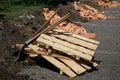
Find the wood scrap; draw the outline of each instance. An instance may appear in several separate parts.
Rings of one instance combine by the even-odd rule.
[[[71,69],[61,62],[54,58],[53,57],[45,56],[42,55],[43,59],[44,58],[54,65],[67,75],[72,78],[76,76],[77,76]]]
[[[47,55],[45,50],[43,51],[44,50],[39,50],[39,48],[41,48],[36,45],[31,44],[28,46],[31,50],[32,49],[33,54],[35,54],[47,56],[51,56],[52,57],[65,59],[70,60],[76,60],[74,58],[69,56],[65,56],[64,54],[59,54],[54,52],[53,51],[51,55]],[[87,61],[90,62],[95,68],[97,65],[97,63],[91,61]],[[29,53],[31,51],[26,51]],[[37,47],[37,51],[36,49]]]
[[[83,46],[80,46],[81,44],[78,46],[79,42],[78,45],[76,42],[74,45],[74,40],[73,42],[69,42],[65,41],[62,39],[56,37],[52,37],[57,35],[52,34],[48,35],[44,34],[42,34],[36,41],[40,43],[44,43],[44,46],[48,45],[52,47],[52,53],[49,55],[46,53],[48,52],[43,49],[41,49],[41,45],[37,46],[39,45],[35,45],[31,44],[27,46],[29,47],[26,49],[25,49],[27,53],[29,56],[30,57],[34,57],[38,56],[38,55],[42,57],[48,61],[52,64],[56,66],[60,71],[60,74],[63,74],[64,73],[70,77],[71,77],[71,78],[76,76],[87,71],[88,70],[92,69],[92,67],[96,67],[99,65],[96,62],[92,61],[92,56],[93,58],[94,54],[90,55],[89,54],[87,51],[88,50],[89,52],[89,50],[94,53],[94,50],[97,49],[92,47],[95,46],[99,44],[99,42],[94,40],[88,39],[88,40],[87,42],[87,38],[79,37],[79,38],[73,37],[69,35],[68,35],[69,37],[75,39],[73,40],[77,39],[80,39],[78,40],[82,41],[86,43],[81,45]],[[96,44],[97,43],[92,43],[89,41],[94,41],[98,43]],[[89,48],[86,48],[86,44],[88,44],[89,46]],[[74,57],[78,57],[79,55],[80,59],[79,60]],[[53,50],[58,50],[55,52],[58,52],[56,53],[55,54]],[[43,47],[47,49],[50,47]],[[19,45],[20,48],[23,45]],[[65,52],[63,53],[58,53],[59,52]],[[80,35],[76,36],[78,37]],[[62,34],[57,34],[60,35]],[[93,50],[90,49],[92,48]],[[89,45],[90,43],[91,45]],[[31,50],[32,48],[32,52]],[[79,49],[81,50],[78,50]],[[65,55],[66,54],[68,55]]]
[[[99,41],[97,41],[93,39],[86,38],[80,35],[67,33],[66,31],[59,29],[53,29],[53,31],[59,32],[63,34],[67,34],[73,37],[78,38],[82,40],[84,40],[95,44],[99,44]]]
[[[60,74],[66,73],[65,74],[68,76],[72,78],[80,74],[84,73],[89,70],[93,68],[91,67],[97,67],[98,65],[97,63],[92,60],[92,59],[94,56],[95,51],[99,43],[99,41],[94,40],[86,38],[80,37],[80,35],[78,35],[76,36],[78,37],[70,36],[73,35],[72,32],[71,35],[70,35],[58,34],[56,35],[53,33],[48,35],[46,34],[42,34],[36,39],[37,43],[37,44],[30,44],[25,48],[25,52],[26,50],[28,56],[32,58],[39,56],[43,57],[45,59],[56,67],[60,70]],[[51,46],[51,54],[47,54],[47,50],[48,51]],[[16,47],[17,45],[20,49],[23,45],[21,44],[17,44]],[[66,36],[66,38],[74,41],[69,42],[69,40],[64,40]],[[78,57],[80,59],[75,59]],[[58,36],[62,36],[62,38],[60,37]],[[74,34],[75,36],[77,34]],[[74,42],[75,40],[76,42],[76,43]],[[39,45],[36,45],[38,44],[39,42]],[[79,41],[81,42],[78,42]],[[42,47],[43,46],[45,47]]]
[[[44,27],[47,29],[44,29],[41,33],[37,32],[36,33],[40,34],[38,35],[34,35],[37,36],[34,40],[37,42],[33,44],[32,43],[27,45],[26,47],[22,44],[16,44],[16,46],[20,48],[23,47],[25,47],[23,48],[28,56],[29,57],[34,58],[40,56],[45,59],[56,67],[60,70],[60,74],[65,74],[71,78],[75,77],[76,76],[86,72],[86,71],[90,70],[94,67],[95,69],[98,65],[98,63],[97,63],[93,60],[94,54],[95,56],[95,51],[97,48],[100,42],[92,39],[86,38],[91,36],[93,37],[92,33],[87,33],[87,31],[82,26],[80,27],[72,23],[68,23],[67,21],[61,22],[65,19],[70,15],[68,13],[65,18],[65,15],[62,19],[59,15],[56,15],[52,18],[50,22],[51,25],[47,27]],[[49,10],[46,8],[45,7],[43,14],[46,15],[46,20],[50,20],[51,15],[53,15],[56,13],[53,11],[52,10],[49,14]],[[54,29],[52,28],[56,27],[57,25],[57,30],[56,28]],[[55,18],[54,18],[55,16],[57,17]]]
[[[55,37],[60,38],[69,42],[83,46],[94,50],[97,48],[97,45],[83,41],[79,39],[74,38],[69,36],[63,35],[54,35]],[[86,44],[86,45],[85,46],[85,44]]]

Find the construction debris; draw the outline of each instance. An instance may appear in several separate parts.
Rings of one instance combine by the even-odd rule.
[[[88,38],[95,38],[96,34],[94,33],[87,33],[87,31],[85,30],[83,26],[78,26],[72,23],[65,21],[63,22],[56,27],[59,29],[64,30],[68,32],[75,33],[73,34],[78,34],[84,36]],[[44,8],[44,12],[43,13],[45,17],[45,20],[47,20],[56,12],[53,10],[49,10],[48,8]],[[53,24],[60,19],[62,18],[57,14],[50,20],[50,24],[52,25]]]
[[[103,13],[105,12],[100,12],[96,9],[88,5],[84,4],[78,4],[80,3],[75,1],[73,5],[76,11],[77,10],[80,14],[81,16],[87,18],[89,20],[94,20],[103,19],[103,20],[108,19],[112,19],[115,17],[111,16],[107,16]]]
[[[79,35],[74,34],[66,35],[66,32],[64,35],[64,33],[65,32],[58,29],[56,29],[55,28],[54,33],[48,35],[46,34],[41,34],[36,40],[37,44],[31,44],[27,46],[29,47],[25,48],[26,53],[27,51],[28,56],[33,58],[34,57],[40,56],[42,57],[58,68],[60,70],[60,74],[66,73],[65,74],[68,76],[72,78],[85,72],[93,68],[93,67],[97,67],[99,65],[94,61],[93,60],[93,56],[94,58],[95,51],[99,44],[99,41],[93,40],[94,39],[89,39]],[[54,34],[57,32],[61,32],[62,33],[58,34]],[[19,47],[23,46],[19,44],[18,47]]]
[[[43,13],[44,16],[46,21],[36,33],[27,41],[23,44],[16,45],[19,49],[20,47],[20,52],[19,52],[20,54],[22,50],[26,50],[25,51],[29,58],[30,57],[32,58],[40,56],[42,57],[52,64],[60,70],[60,74],[65,74],[70,77],[72,78],[85,72],[97,67],[99,64],[96,62],[95,62],[93,58],[95,54],[95,50],[96,50],[100,42],[89,38],[93,38],[97,35],[94,33],[87,33],[87,32],[83,26],[79,26],[70,22],[64,21],[71,15],[69,14],[65,15],[64,17],[60,17],[57,13],[60,8],[55,11],[53,10],[49,10],[48,8],[44,8]],[[79,12],[81,16],[88,19],[89,20],[93,20],[104,19],[113,18],[115,17],[107,16],[103,13],[105,12],[100,12],[100,11],[88,5],[84,4],[78,4],[80,3],[75,1],[73,4],[74,8]],[[49,23],[50,23],[50,27],[45,25]],[[30,43],[34,41],[37,42],[34,44]],[[32,16],[28,18],[33,18]],[[20,57],[19,55],[18,53],[18,57]]]
[[[80,28],[77,26],[71,23],[67,23],[66,21],[63,21],[69,17],[69,14],[67,14],[63,17],[58,16],[57,13],[57,12],[59,9],[55,12],[54,11],[50,11],[50,13],[44,12],[44,15],[48,16],[46,18],[48,21],[44,24],[43,24],[42,28],[38,29],[34,35],[29,39],[24,43],[26,44],[17,44],[16,46],[20,48],[19,50],[18,57],[19,58],[22,56],[21,51],[25,50],[26,54],[30,57],[33,58],[39,56],[43,57],[45,59],[56,67],[60,70],[60,74],[64,74],[63,73],[72,78],[76,76],[86,72],[86,71],[90,70],[94,67],[95,69],[98,65],[98,63],[96,63],[93,59],[95,52],[99,44],[99,41],[98,41],[81,36],[82,35],[75,34],[75,32],[71,33],[63,29],[58,29],[63,24],[76,26],[78,30],[84,30],[84,28],[80,27]],[[44,25],[48,23],[49,20],[51,23],[51,25],[47,27]],[[35,39],[36,43],[37,44],[31,44]],[[83,36],[85,32],[87,35],[88,33],[83,31]],[[46,7],[45,11],[48,11]],[[57,30],[56,28],[54,27],[57,27]],[[72,27],[68,28],[71,29],[71,28]],[[82,32],[79,33],[82,34]],[[49,13],[50,15],[47,14]],[[54,20],[55,18],[55,22]],[[64,27],[66,27],[65,25]],[[45,29],[42,29],[43,28]]]
[[[116,1],[108,0],[95,0],[93,1],[97,2],[99,7],[106,8],[111,8],[115,7],[120,6],[120,3]]]

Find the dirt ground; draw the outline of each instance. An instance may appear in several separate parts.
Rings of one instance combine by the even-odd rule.
[[[109,9],[104,9],[105,13],[108,15],[112,15],[116,17],[115,19],[111,20],[104,20],[92,21],[88,21],[80,16],[79,15],[72,7],[70,3],[67,5],[63,6],[63,8],[59,13],[62,17],[65,13],[69,12],[71,13],[71,17],[67,20],[74,23],[78,25],[84,25],[88,32],[94,32],[98,35],[97,36],[95,39],[100,41],[100,44],[97,50],[96,51],[95,59],[101,62],[98,68],[97,69],[99,70],[95,70],[91,72],[86,72],[86,73],[72,79],[64,75],[60,75],[55,67],[43,59],[35,58],[36,59],[27,58],[24,60],[20,62],[15,62],[15,57],[11,55],[16,51],[15,44],[18,43],[25,43],[23,42],[29,38],[38,28],[38,25],[42,25],[45,22],[44,17],[42,13],[42,10],[34,11],[33,10],[32,18],[30,14],[23,15],[14,19],[6,20],[1,19],[0,22],[0,80],[119,80],[120,78],[120,53],[120,43],[119,45],[120,39],[120,13],[120,7]],[[59,7],[61,6],[63,5],[59,5]],[[57,8],[53,8],[51,9],[55,9]]]

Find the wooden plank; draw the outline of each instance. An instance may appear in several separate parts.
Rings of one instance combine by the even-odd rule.
[[[66,31],[58,29],[53,29],[53,31],[60,32],[62,32],[64,34],[71,34],[68,36],[70,36],[84,40],[88,42],[94,43],[95,44],[99,44],[99,41],[92,39],[87,38],[80,35],[75,34],[71,33],[67,33]]]
[[[72,34],[71,36],[84,40],[88,42],[90,42],[98,45],[99,43],[99,41],[95,41],[97,40],[87,38],[76,34]]]
[[[39,51],[35,49],[39,47],[37,45],[33,45],[31,44],[29,45],[28,45],[30,49],[34,50],[31,52],[32,51],[27,51],[27,53],[31,53],[35,54],[48,56],[46,52],[44,51]],[[53,53],[53,51],[51,55],[49,55],[49,56],[57,58],[60,58],[69,60],[73,60],[73,59],[65,56],[61,54]]]
[[[38,54],[32,53],[27,53],[29,57],[34,58],[38,56]]]
[[[92,58],[92,56],[85,54],[83,54],[83,53],[72,49],[62,45],[56,43],[42,38],[40,37],[36,40],[39,42],[41,42],[50,46],[57,50],[61,51],[69,55],[70,55],[74,56],[72,55],[79,56],[82,58],[90,61]]]
[[[54,36],[65,40],[72,43],[86,47],[91,49],[96,50],[96,49],[98,45],[87,42],[79,39],[68,36],[64,35],[52,35]]]
[[[61,62],[54,58],[53,57],[45,56],[42,55],[43,59],[44,58],[58,68],[67,75],[72,78],[76,76],[77,76],[71,69]]]
[[[51,53],[53,54],[48,57],[52,57],[60,59],[68,60],[69,62],[69,60],[72,61],[76,61],[74,59],[57,54],[53,53]],[[33,58],[38,56],[39,55],[40,55],[49,56],[44,54],[39,54],[36,52],[32,53],[34,52],[29,53],[31,52],[27,53],[27,54],[30,55],[28,56]],[[85,69],[90,70],[91,68],[91,67],[81,62],[79,64],[85,68]],[[93,62],[93,67],[97,67],[99,65],[95,62]],[[40,52],[39,51],[39,53],[40,53]],[[92,63],[92,62],[91,61],[91,63]]]
[[[48,56],[45,51],[40,51],[40,50],[38,50],[40,47],[37,46],[37,45],[32,45],[32,44],[28,45],[28,47],[29,47],[30,51],[27,51],[28,53],[31,53],[31,55],[33,55],[33,56],[35,55],[38,54],[38,55],[44,55],[44,56]],[[67,56],[65,56],[61,54],[54,53],[52,52],[52,54],[51,55],[49,55],[50,57],[54,57],[59,59],[66,59],[66,60],[71,60],[74,61],[74,59]],[[93,67],[97,67],[99,65],[96,62],[88,61],[88,63],[92,64],[93,65]],[[80,64],[85,64],[83,62],[80,62]],[[32,53],[31,50],[33,50]],[[37,50],[36,49],[37,49]],[[86,62],[86,61],[85,62]]]
[[[90,70],[91,68],[91,67],[85,64],[81,63],[81,67],[82,65],[85,69]]]
[[[60,70],[60,74],[63,75],[63,71]]]
[[[65,41],[63,41],[54,37],[49,36],[44,34],[43,34],[39,37],[41,37],[45,38],[49,40],[57,43],[65,46],[73,49],[81,52],[86,53],[92,56],[94,55],[94,51],[90,50],[80,46],[75,45]]]
[[[40,49],[41,48],[35,45],[29,44],[28,47],[32,49],[36,52],[38,52]]]
[[[86,69],[81,66],[79,66],[81,65],[77,63],[73,60],[68,60],[59,58],[59,60],[60,60],[66,64],[68,66],[75,72],[78,74],[80,74],[86,71]]]
[[[93,63],[93,67],[97,67],[98,65],[98,63],[94,62]]]

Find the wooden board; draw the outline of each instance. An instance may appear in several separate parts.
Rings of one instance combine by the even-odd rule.
[[[42,55],[41,56],[54,65],[67,75],[72,78],[73,77],[77,76],[76,75],[71,69],[64,64],[53,57]],[[29,47],[34,50],[34,51],[38,53],[39,51],[38,52],[39,47],[35,45],[30,44]]]
[[[59,60],[60,60],[72,69],[75,73],[80,74],[86,71],[86,69],[81,66],[81,65],[77,63],[73,60],[61,59],[60,57]]]
[[[76,59],[71,58],[67,56],[63,56],[62,54],[52,53],[51,55],[47,55],[45,52],[38,50],[41,48],[36,45],[34,45],[30,44],[29,46],[28,44],[28,48],[31,50],[29,51],[34,50],[32,52],[34,53],[28,53],[30,57],[37,57],[35,56],[40,55],[48,61],[54,65],[59,69],[60,69],[60,73],[63,74],[64,73],[70,77],[72,77],[70,78],[77,76],[75,75],[83,73],[87,70],[90,70],[92,68],[90,66],[80,60],[80,62],[75,60]],[[95,67],[99,66],[98,65],[96,62],[89,61],[87,62],[91,64]]]
[[[91,49],[96,50],[96,49],[98,45],[87,42],[79,39],[68,36],[64,35],[54,35],[54,37],[55,37],[66,40],[67,41],[75,44],[78,45]]]
[[[61,51],[69,55],[74,56],[75,55],[76,56],[80,56],[80,57],[90,61],[92,58],[92,56],[84,54],[83,53],[72,49],[62,45],[56,43],[43,38],[40,37],[36,40],[39,42],[41,42],[50,46],[57,50]]]
[[[54,37],[49,36],[44,34],[43,34],[39,37],[45,38],[53,42],[56,42],[57,43],[65,46],[73,49],[77,51],[78,51],[88,54],[92,56],[94,55],[94,51],[90,50],[80,46],[75,45],[65,41],[58,39]]]
[[[51,52],[53,53],[51,55],[47,55],[47,53],[43,51],[38,50],[38,49],[41,48],[36,45],[34,45],[30,44],[29,46],[28,44],[30,51],[26,51],[29,53],[31,53],[29,54],[35,56],[37,53],[37,55],[41,55],[53,57],[60,59],[63,59],[75,61],[74,59],[67,56],[60,54]],[[99,65],[95,62],[89,61],[87,62],[90,63],[94,66],[92,67],[97,67]],[[80,63],[83,64],[83,62]],[[32,50],[32,51],[31,52],[31,50]],[[37,50],[36,50],[36,49],[37,49]]]
[[[44,58],[58,68],[67,75],[72,78],[76,76],[77,76],[71,69],[61,62],[54,58],[53,57],[45,56],[42,55],[43,59]]]
[[[69,36],[71,36],[85,41],[96,44],[99,44],[99,41],[92,39],[87,38],[80,35],[75,34],[67,32],[63,30],[57,29],[53,29],[53,31],[62,33],[63,34],[69,34]]]
[[[85,69],[90,70],[91,68],[91,67],[85,64],[81,63],[81,67],[82,65]]]
[[[83,73],[88,70],[92,69],[92,67],[97,67],[98,65],[97,63],[92,61],[92,59],[94,55],[95,51],[99,43],[98,41],[95,41],[91,39],[84,38],[84,37],[73,34],[69,35],[62,35],[64,34],[57,35],[53,35],[53,33],[51,37],[51,35],[42,34],[35,40],[40,44],[39,46],[41,45],[46,48],[44,49],[40,47],[37,46],[39,45],[31,45],[33,44],[28,45],[28,47],[24,49],[28,52],[29,57],[35,57],[39,55],[48,61],[55,66],[60,70],[60,74],[66,73],[65,74],[68,76],[72,78],[82,73]],[[52,52],[51,53],[49,56],[47,53],[47,48],[48,50],[50,46],[51,47],[53,47],[50,49],[54,49],[61,52],[65,52],[62,54]],[[46,45],[49,46],[49,47],[45,47]],[[46,51],[41,51],[44,50]],[[68,55],[63,55],[66,54]],[[76,59],[79,58],[78,60]],[[68,56],[69,55],[71,56]]]
[[[76,34],[72,34],[71,36],[77,38],[78,38],[85,41],[96,44],[98,45],[100,42],[93,39],[90,39]]]

